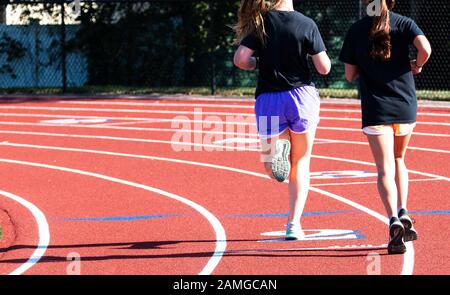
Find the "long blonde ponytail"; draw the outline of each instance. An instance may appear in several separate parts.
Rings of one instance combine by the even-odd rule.
[[[262,44],[266,44],[266,31],[265,31],[263,15],[264,13],[280,4],[284,0],[242,0],[240,8],[238,14],[238,22],[232,27],[236,34],[234,42],[236,45],[240,44],[243,38],[252,33],[255,32],[260,40],[261,40]]]

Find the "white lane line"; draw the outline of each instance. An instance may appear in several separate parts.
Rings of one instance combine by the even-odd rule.
[[[16,122],[0,121],[0,125],[27,126],[66,127],[87,128],[99,128],[121,130],[148,131],[175,132],[184,132],[182,131],[197,133],[201,133],[218,134],[217,131],[210,131],[201,129],[197,130],[184,129],[166,128],[140,127],[123,127],[122,125],[142,124],[159,122],[161,121],[154,119],[156,120],[152,120],[125,122],[112,123],[90,124],[60,124],[44,123]],[[334,127],[326,126],[319,126],[317,130],[330,130],[343,131],[356,132],[362,134],[362,130],[355,128]],[[414,131],[414,136],[446,137],[450,137],[450,134],[442,134],[430,133],[418,132]],[[248,137],[258,136],[258,134],[249,132],[248,133],[232,132],[221,132],[224,134],[229,134],[241,136],[250,136]],[[115,127],[120,125],[122,127]]]
[[[382,244],[378,245],[348,245],[340,246],[338,245],[334,246],[310,248],[294,248],[272,249],[259,249],[237,250],[227,250],[227,253],[251,253],[256,252],[254,253],[264,252],[268,253],[273,252],[296,252],[303,251],[307,252],[312,251],[316,251],[339,250],[361,250],[361,251],[373,249],[377,250],[381,248],[384,249],[389,245],[387,244]]]
[[[330,130],[343,131],[356,132],[362,134],[362,129],[353,128],[333,127],[325,126],[321,126],[323,127],[318,127],[319,130]],[[428,133],[414,131],[414,136],[421,136],[440,137],[450,137],[450,134],[446,134]]]
[[[320,140],[324,141],[322,142],[337,143],[347,144],[362,145],[369,145],[368,142],[353,141],[343,140],[323,139],[321,138]],[[409,146],[408,149],[412,150],[416,150],[423,151],[441,153],[445,153],[449,154],[450,152],[450,150],[433,149],[417,147]]]
[[[183,102],[177,103],[160,102],[156,100],[151,100],[151,99],[144,102],[139,102],[140,100],[131,100],[126,102],[122,101],[105,101],[107,100],[99,101],[59,101],[56,103],[65,104],[92,105],[118,105],[141,106],[165,106],[175,106],[196,107],[194,106],[207,107],[237,108],[243,108],[254,109],[254,100],[247,100],[247,101],[240,99],[230,100],[226,100],[230,102],[234,102],[237,104],[217,104],[211,103],[207,104],[199,103],[187,103]],[[352,102],[341,100],[336,100],[332,101],[322,100],[320,104],[325,105],[331,104],[334,105],[338,104],[345,107],[350,105],[355,106],[360,106],[360,102],[356,100]],[[431,105],[423,104],[419,102],[419,107],[433,108],[442,109],[446,109],[450,108],[450,106],[440,105]],[[224,100],[207,100],[205,101],[220,102]],[[239,103],[248,103],[245,105]]]
[[[203,120],[203,118],[200,114],[198,115],[199,119],[192,120],[185,116],[181,116],[175,119],[160,118],[156,118],[128,117],[122,117],[100,116],[69,115],[36,114],[16,113],[0,113],[0,116],[13,117],[53,118],[64,118],[91,119],[119,120],[126,121],[143,121],[152,119],[161,122],[177,122],[211,124],[231,125],[242,126],[256,126],[256,123],[250,123],[242,122],[243,118],[235,117],[233,115],[233,120],[217,120]],[[250,121],[254,122],[254,117],[248,120]],[[212,118],[216,119],[215,117]]]
[[[93,124],[94,125],[86,124],[58,124],[44,123],[16,122],[0,121],[0,125],[8,125],[19,126],[23,125],[28,126],[65,127],[88,128],[99,128],[121,130],[150,131],[173,132],[175,131],[180,132],[187,131],[185,132],[202,133],[217,134],[217,131],[211,131],[199,129],[198,130],[167,128],[137,127],[123,127],[121,126],[126,125],[152,123],[158,122],[158,120],[147,120],[145,121],[128,122]],[[343,131],[356,132],[362,134],[362,130],[355,128],[334,127],[328,126],[319,126],[318,129],[321,130],[330,130]],[[450,137],[450,134],[442,134],[430,133],[418,132],[414,131],[414,136],[446,137]],[[232,132],[223,132],[223,134],[229,134],[241,136],[250,136],[248,137],[258,136],[258,134],[249,132],[248,133]],[[120,125],[121,127],[115,127]]]
[[[146,109],[132,109],[110,108],[91,108],[69,107],[52,107],[30,106],[13,106],[7,105],[5,106],[0,106],[0,109],[23,110],[38,110],[61,111],[70,111],[93,112],[108,112],[131,113],[165,114],[178,114],[182,115],[191,114],[195,112],[186,110],[182,111],[168,110]],[[224,116],[231,115],[250,116],[254,117],[254,112],[243,112],[239,113],[233,112],[220,112],[214,111],[212,112],[200,110],[205,115],[220,115]],[[350,109],[339,109],[321,108],[321,113],[325,112],[340,113],[352,113],[359,114],[362,112],[360,110]],[[426,112],[418,112],[419,116],[449,117],[450,117],[450,114],[446,114]],[[188,106],[196,108],[201,108],[206,105],[198,105],[192,104]],[[164,106],[161,104],[153,104],[150,106]],[[182,105],[172,104],[170,105],[176,106],[180,106]],[[253,106],[250,106],[250,110],[254,108]],[[226,106],[232,108],[232,105]],[[242,108],[238,107],[234,106],[234,108]]]
[[[98,154],[135,158],[153,160],[157,160],[171,162],[181,164],[188,164],[205,167],[214,168],[236,172],[261,177],[263,174],[247,171],[245,170],[212,164],[202,163],[171,158],[160,157],[135,154],[115,152],[102,151],[98,150],[86,149],[72,148],[52,146],[24,144],[7,142],[1,142],[0,145],[3,146],[9,146],[23,148],[43,149],[63,151],[78,152]],[[269,177],[264,175],[265,178],[270,179]]]
[[[1,142],[0,145],[7,146],[53,150],[68,151],[77,152],[94,153],[98,153],[107,155],[138,158],[153,160],[159,160],[168,161],[176,163],[199,165],[199,163],[195,162],[170,158],[151,156],[140,155],[134,154],[114,152],[101,151],[89,149],[68,148],[42,145],[36,145],[26,144],[7,142]],[[316,155],[311,156],[314,158],[358,164],[366,166],[377,166],[374,164],[369,162],[365,162],[361,161],[342,158],[331,157]],[[414,180],[417,181],[450,181],[450,178],[448,178],[438,175],[427,173],[411,170],[408,171],[411,173],[429,177],[431,178],[426,179]],[[204,167],[217,168],[224,170],[234,171],[251,175],[256,176],[260,176],[263,174],[250,172],[236,168],[227,169],[227,167],[213,164],[203,164]],[[270,179],[268,176],[266,178]],[[413,179],[409,181],[414,181]]]
[[[121,137],[100,136],[88,135],[82,135],[66,134],[54,133],[32,132],[14,131],[10,131],[0,130],[0,135],[1,133],[12,134],[20,134],[29,135],[44,136],[67,137],[94,139],[116,140],[121,141],[130,141],[152,143],[168,144],[181,145],[186,145],[202,147],[208,147],[206,148],[214,147],[216,148],[221,146],[214,145],[195,143],[180,143],[169,141],[146,139],[137,138]],[[377,166],[373,163],[356,160],[347,159],[343,158],[326,156],[316,155],[311,156],[314,158],[358,164],[370,166]],[[428,177],[446,181],[450,181],[450,178],[440,175],[412,170],[407,170],[411,173]],[[255,152],[261,152],[261,148],[253,148],[245,147],[241,148],[237,147],[229,147],[225,150],[235,150]],[[5,142],[1,144],[9,144]],[[321,140],[320,138],[315,140]]]
[[[0,106],[0,109],[25,110],[36,110],[59,111],[63,111],[86,112],[108,112],[115,113],[113,112],[124,113],[133,113],[156,114],[165,114],[188,115],[194,114],[213,115],[227,116],[231,115],[246,116],[254,117],[255,115],[252,113],[241,113],[219,112],[210,112],[204,111],[199,108],[199,111],[186,111],[164,110],[152,110],[130,109],[120,109],[114,108],[110,109],[106,108],[75,108],[67,107],[69,108],[61,107],[48,107],[26,106]]]
[[[74,125],[70,124],[66,125],[57,124],[41,123],[17,122],[4,122],[0,121],[0,125],[22,126],[33,126],[56,127],[63,127],[80,128],[103,129],[117,130],[138,131],[170,132],[172,133],[177,132],[199,134],[219,134],[236,136],[251,137],[256,137],[260,136],[256,133],[247,132],[249,133],[237,132],[221,132],[199,129],[190,129],[164,128],[142,127],[133,127],[111,126],[110,124],[106,126],[102,124],[88,125],[79,125],[81,124]],[[140,122],[130,122],[130,124],[135,124]]]
[[[206,167],[235,172],[267,179],[271,179],[267,175],[255,172],[218,165],[189,161],[168,158],[149,156],[134,154],[130,154],[110,152],[95,150],[90,150],[82,149],[47,146],[16,144],[6,143],[5,145],[28,148],[43,149],[66,151],[87,153],[100,154],[125,157],[147,159],[157,160]],[[366,207],[343,197],[311,186],[310,190],[320,194],[344,203],[368,214],[376,218],[389,226],[389,219],[381,214]],[[402,270],[402,274],[409,275],[413,273],[414,259],[414,250],[411,242],[407,243],[408,252],[404,254],[404,261]]]
[[[114,140],[125,141],[131,141],[152,143],[173,144],[175,142],[167,141],[153,140],[147,139],[116,137],[95,136],[87,135],[56,134],[52,133],[44,133],[24,132],[20,132],[21,134],[41,136],[69,137],[81,138]],[[353,160],[344,158],[316,155],[312,155],[313,158],[323,159],[358,164],[370,166],[376,166],[374,163],[357,160]],[[423,172],[418,171],[409,169],[410,173],[432,178],[439,180],[450,181],[450,178],[443,176],[435,174]],[[215,145],[198,144],[190,143],[180,143],[180,145],[188,145],[204,147],[218,147]],[[259,152],[262,150],[259,148],[241,148],[241,150],[249,151],[254,152]],[[18,132],[16,131],[8,131],[0,130],[0,133],[15,134]],[[238,150],[238,147],[230,147],[227,149],[234,150]],[[9,144],[6,140],[0,144],[5,145]]]
[[[311,186],[315,187],[330,186],[339,186],[358,185],[373,184],[377,184],[377,181],[368,181],[364,182],[344,182],[326,183],[312,184]],[[436,181],[440,181],[443,179],[435,178],[428,178],[424,179],[410,179],[409,182],[419,182]]]
[[[359,118],[353,118],[335,117],[327,117],[321,116],[320,119],[323,120],[340,121],[344,121],[361,122],[361,119]],[[440,122],[429,122],[419,121],[418,120],[417,125],[427,125],[446,126],[450,126],[450,123]]]
[[[313,158],[329,160],[334,161],[340,161],[345,162],[370,166],[376,167],[376,164],[369,162],[362,161],[336,157],[325,156],[317,155],[312,155]],[[443,176],[435,174],[413,170],[408,169],[409,173],[415,174],[423,176],[432,178],[436,180],[450,181],[450,178]]]
[[[24,263],[16,269],[9,274],[11,275],[19,275],[30,269],[34,265],[40,260],[45,253],[50,242],[50,235],[49,226],[46,218],[42,211],[35,205],[21,197],[5,191],[0,190],[0,195],[2,195],[17,202],[26,208],[31,212],[37,223],[39,240],[36,248],[29,259]]]
[[[414,247],[412,242],[406,242],[405,244],[407,249],[405,255],[404,253],[403,260],[404,260],[401,275],[413,275],[415,261],[414,263],[415,256],[415,252]]]
[[[166,114],[189,115],[196,114],[200,113],[204,115],[213,115],[226,116],[233,115],[254,117],[255,116],[253,112],[243,112],[239,113],[235,112],[219,112],[215,111],[211,112],[202,110],[199,106],[192,106],[199,108],[201,112],[197,111],[186,110],[182,111],[171,110],[143,109],[131,109],[109,108],[90,108],[68,107],[52,107],[30,106],[13,106],[8,105],[4,106],[0,106],[0,109],[23,110],[36,110],[59,111],[89,112],[106,112],[131,113],[156,114]],[[331,109],[327,108],[321,108],[321,113],[333,112],[346,113],[355,113],[359,114],[362,112],[359,110]],[[450,114],[445,114],[425,112],[418,112],[419,117],[420,116],[450,117]],[[360,120],[360,118],[340,118],[343,119],[355,119]],[[450,124],[450,123],[440,122],[434,122],[439,123]]]
[[[24,113],[16,113],[2,112],[0,116],[11,117],[26,117],[49,118],[73,118],[86,119],[84,118],[93,119],[118,120],[143,121],[153,119],[163,122],[175,122],[198,123],[233,125],[256,126],[256,123],[252,123],[255,119],[255,115],[246,115],[242,116],[237,113],[225,113],[234,120],[222,120],[220,117],[219,120],[203,120],[207,119],[217,118],[212,115],[213,112],[209,115],[203,118],[206,113],[200,112],[184,112],[184,115],[175,116],[178,118],[161,118],[139,117],[125,117],[103,116],[68,115],[46,114],[38,114],[34,113],[30,114]],[[321,116],[320,119],[326,121],[342,121],[361,122],[360,118],[327,117],[326,117]],[[450,123],[436,122],[429,122],[419,121],[416,125],[427,125],[446,126],[450,126]],[[185,115],[190,114],[194,115],[194,121]],[[246,120],[241,117],[247,117],[250,122],[241,122]]]
[[[354,113],[361,114],[361,110],[351,109],[337,109],[325,108],[321,108],[320,111],[323,112],[329,112],[348,113]],[[416,113],[420,116],[426,116],[445,117],[450,117],[450,114],[440,113],[422,112],[420,112]]]
[[[231,146],[223,145],[209,144],[186,142],[181,142],[162,140],[156,140],[140,138],[123,137],[103,136],[88,135],[72,134],[58,133],[38,132],[16,131],[8,130],[0,130],[0,133],[9,134],[16,134],[42,136],[65,137],[79,138],[94,139],[98,139],[122,141],[130,141],[152,143],[169,144],[175,146],[184,146],[203,147],[212,148],[217,151],[226,150],[249,151],[261,151],[261,148],[251,148],[243,144],[240,146]],[[367,142],[337,140],[316,138],[317,141],[332,143],[350,144],[359,145],[368,145]],[[410,146],[408,149],[429,152],[449,154],[450,150],[446,150],[423,148]]]
[[[89,102],[87,101],[58,101],[58,103],[63,104],[67,104],[90,105],[110,105],[137,106],[160,107],[208,107],[228,108],[243,109],[252,109],[255,107],[252,105],[228,104],[215,104],[193,103],[163,103],[152,101],[144,102],[122,102],[100,101]]]
[[[329,197],[347,204],[364,212],[376,218],[382,222],[389,226],[389,218],[386,217],[364,206],[340,196],[311,186],[310,190],[320,193]],[[401,275],[413,275],[415,255],[413,244],[412,242],[405,243],[407,250],[405,254],[404,252],[403,259],[403,263]]]
[[[181,146],[202,147],[209,148],[213,149],[217,151],[224,150],[249,151],[258,152],[262,150],[258,148],[251,148],[244,145],[240,147],[241,146],[227,146],[223,145],[207,144],[187,142],[181,142],[161,140],[156,140],[140,138],[120,137],[103,136],[87,135],[68,134],[56,133],[34,132],[16,131],[12,131],[0,130],[0,134],[15,134],[39,136],[61,137],[74,138],[97,139],[108,140],[137,142],[150,143],[169,144],[173,146]]]
[[[165,196],[166,197],[176,200],[192,208],[208,220],[215,232],[216,238],[216,246],[212,256],[199,274],[202,275],[207,275],[211,274],[220,261],[226,249],[226,236],[224,228],[218,219],[209,211],[200,205],[188,199],[172,193],[146,185],[97,173],[64,167],[32,162],[13,160],[0,158],[0,162],[50,169],[83,175],[97,178],[141,189]]]
[[[151,119],[153,120],[136,121],[130,122],[125,122],[107,123],[102,123],[91,125],[92,126],[121,126],[128,125],[143,124],[159,122],[159,120],[155,119]]]

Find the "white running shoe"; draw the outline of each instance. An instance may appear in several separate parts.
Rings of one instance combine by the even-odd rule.
[[[285,240],[296,240],[303,239],[305,235],[300,225],[296,224],[288,223],[288,224],[286,227],[286,231]]]

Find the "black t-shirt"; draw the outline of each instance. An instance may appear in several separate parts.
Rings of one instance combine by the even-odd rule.
[[[414,78],[411,70],[409,52],[415,38],[419,35],[425,35],[412,19],[390,12],[391,27],[391,42],[392,46],[391,59],[387,61],[371,58],[370,53],[373,45],[370,34],[373,23],[373,18],[365,17],[353,25],[346,36],[340,56],[340,60],[345,63],[358,66],[360,71],[359,86],[362,110],[363,127],[378,125],[413,123],[417,120],[417,101]]]
[[[259,57],[259,67],[258,83],[256,91],[256,97],[263,93],[286,91],[291,90],[306,85],[314,85],[312,82],[312,76],[307,61],[308,55],[315,55],[326,50],[325,46],[318,29],[313,20],[296,11],[281,11],[274,10],[267,12],[264,16],[264,21],[267,39],[264,47],[255,33],[251,34],[243,39],[241,45],[254,50]]]

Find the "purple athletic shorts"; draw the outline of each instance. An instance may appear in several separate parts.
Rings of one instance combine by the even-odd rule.
[[[289,128],[292,132],[301,134],[306,133],[316,128],[319,122],[320,104],[320,99],[319,94],[316,88],[312,86],[303,86],[290,91],[267,93],[262,94],[257,97],[255,108],[258,132],[261,138],[269,138],[279,135]]]

